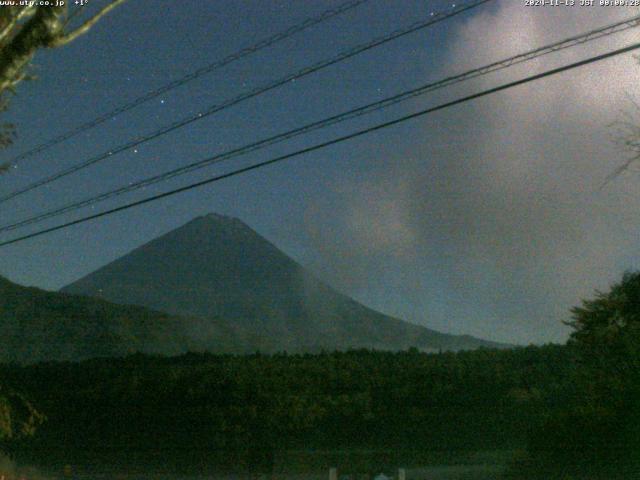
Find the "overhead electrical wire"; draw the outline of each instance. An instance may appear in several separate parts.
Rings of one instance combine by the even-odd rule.
[[[13,223],[0,226],[0,232],[10,231],[86,207],[129,192],[133,191],[224,161],[243,155],[315,130],[323,128],[380,110],[421,95],[458,83],[485,75],[565,49],[640,26],[640,15],[608,25],[494,62],[487,65],[436,81],[366,105],[317,121],[305,125],[216,155],[202,160],[161,173],[113,190],[59,207]]]
[[[143,136],[139,136],[134,139],[51,175],[5,195],[0,196],[0,204],[20,195],[84,169],[101,161],[160,137],[252,98],[256,97],[287,84],[293,80],[302,78],[387,43],[423,29],[494,0],[471,0],[453,6],[443,12],[432,12],[428,19],[416,22],[408,26],[347,50],[330,59],[324,60],[303,68],[295,72],[226,100],[219,104],[215,104],[202,111],[172,123]]]
[[[150,91],[129,102],[99,116],[55,137],[49,139],[31,149],[16,156],[7,162],[12,165],[20,161],[35,155],[78,135],[84,133],[113,118],[181,86],[241,59],[286,39],[309,28],[319,24],[370,1],[371,0],[350,0],[334,8],[326,10],[318,15],[308,18],[301,22],[271,36],[263,39],[252,45],[230,54],[210,64],[193,71],[158,88]],[[85,5],[74,11],[73,15],[77,14]]]
[[[576,62],[555,68],[473,94],[388,121],[296,151],[229,172],[221,174],[175,189],[113,208],[94,214],[5,241],[0,242],[0,247],[10,245],[86,222],[155,201],[238,175],[274,164],[337,144],[424,116],[428,114],[458,105],[544,78],[640,49],[640,42]]]

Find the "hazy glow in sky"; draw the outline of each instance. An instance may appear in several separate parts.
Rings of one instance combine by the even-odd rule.
[[[451,323],[466,317],[479,335],[483,324],[499,338],[562,339],[559,319],[566,319],[568,307],[618,276],[621,270],[637,266],[640,208],[636,175],[626,176],[598,191],[602,178],[625,158],[612,141],[615,131],[608,125],[633,108],[628,96],[636,95],[639,67],[630,55],[608,62],[514,90],[440,116],[447,124],[438,126],[434,119],[424,131],[424,136],[394,158],[395,168],[378,171],[374,186],[362,181],[345,212],[345,222],[357,239],[353,248],[369,245],[371,250],[390,251],[390,232],[395,232],[396,251],[407,257],[407,251],[418,252],[424,260],[422,295],[438,284],[444,298],[441,315],[452,314]],[[480,14],[453,30],[447,47],[449,54],[443,73],[481,65],[620,18],[620,9],[576,9],[569,15],[552,8],[526,11],[519,2],[503,2],[497,11]],[[499,77],[504,80],[558,64],[582,59],[590,53],[638,40],[637,31],[553,58],[546,58]],[[427,295],[416,310],[433,308],[433,298]],[[476,84],[485,88],[497,83],[492,77]],[[376,221],[368,222],[366,212],[375,212]],[[442,139],[434,147],[434,137]],[[416,260],[410,253],[408,264]]]

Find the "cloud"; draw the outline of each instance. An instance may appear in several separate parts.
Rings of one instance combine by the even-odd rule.
[[[437,117],[423,133],[384,158],[384,167],[358,182],[334,193],[346,207],[338,215],[339,221],[322,234],[325,259],[333,259],[333,275],[349,288],[358,291],[357,278],[397,271],[394,262],[417,278],[424,276],[429,279],[421,284],[424,309],[422,317],[431,326],[450,325],[454,330],[524,343],[563,340],[568,332],[559,321],[567,318],[569,308],[597,288],[605,288],[637,259],[640,200],[637,176],[627,175],[600,192],[597,187],[611,170],[624,161],[624,155],[612,141],[610,124],[631,106],[628,95],[636,92],[640,67],[630,54],[467,104]],[[462,71],[636,14],[630,9],[598,7],[551,8],[525,8],[522,3],[504,0],[497,9],[475,16],[451,31],[446,64],[441,67],[441,75]],[[544,58],[474,83],[470,92],[639,40],[635,30]],[[393,313],[408,317],[404,306],[390,307]],[[450,297],[443,309],[443,292]]]

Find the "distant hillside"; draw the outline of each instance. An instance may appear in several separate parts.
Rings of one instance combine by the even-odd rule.
[[[204,318],[223,318],[231,323],[228,329],[244,331],[245,343],[261,350],[314,351],[321,349],[371,348],[393,350],[415,347],[427,350],[453,350],[501,346],[495,343],[467,336],[448,335],[381,314],[336,291],[322,282],[241,221],[234,218],[211,214],[197,219],[154,240],[64,288],[64,292],[103,298],[116,303],[140,305],[176,315]],[[206,336],[211,335],[206,329],[200,333]]]
[[[13,362],[28,363],[47,360],[75,360],[103,356],[120,356],[136,352],[157,353],[171,355],[204,348],[193,330],[200,320],[179,318],[140,307],[116,305],[103,300],[19,286],[0,276],[0,362]],[[219,344],[209,339],[209,348],[225,352],[231,344],[237,347],[229,333],[212,321],[207,321],[208,329],[216,331]]]

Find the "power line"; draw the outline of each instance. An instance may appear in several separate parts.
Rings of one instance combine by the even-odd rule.
[[[32,183],[22,188],[0,197],[0,204],[20,195],[74,173],[123,152],[155,139],[247,100],[268,92],[296,80],[353,57],[357,55],[450,18],[494,0],[471,0],[454,6],[444,12],[432,12],[428,20],[418,21],[407,27],[392,32],[367,43],[359,45],[327,60],[321,61],[274,81],[229,99],[219,104],[212,105],[205,110],[167,125],[151,133],[118,146],[59,172]]]
[[[184,76],[174,80],[154,90],[148,92],[130,102],[101,115],[58,136],[54,137],[19,155],[10,160],[9,164],[13,164],[44,151],[73,137],[94,128],[116,116],[133,109],[155,98],[214,71],[286,39],[309,28],[319,24],[341,14],[353,9],[371,0],[350,0],[335,8],[326,10],[317,16],[308,18],[302,22],[269,37],[265,38],[250,46],[244,48]],[[76,14],[84,7],[80,7],[72,15]]]
[[[279,143],[288,139],[377,111],[421,95],[458,83],[494,72],[562,50],[636,27],[640,24],[640,15],[629,19],[595,29],[536,49],[521,53],[457,75],[448,77],[354,109],[251,143],[184,166],[161,173],[113,190],[59,207],[11,224],[0,226],[0,232],[6,232],[91,205],[187,173]]]
[[[241,174],[277,163],[349,140],[438,111],[534,81],[626,53],[640,48],[640,42],[628,46],[563,66],[552,69],[467,96],[407,115],[370,127],[284,155],[280,156],[226,173],[217,175],[195,183],[110,209],[75,220],[6,241],[0,243],[0,247],[12,244],[69,227],[155,201]]]

